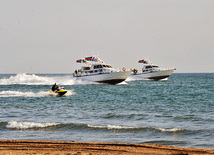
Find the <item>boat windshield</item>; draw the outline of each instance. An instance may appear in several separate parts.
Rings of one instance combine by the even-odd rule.
[[[145,66],[146,69],[148,69],[152,68],[152,66]]]
[[[109,65],[101,65],[105,68],[113,68]]]
[[[90,70],[90,67],[83,67],[83,70]]]
[[[159,68],[159,66],[153,65],[151,66],[145,66],[145,69],[158,68]]]
[[[94,65],[94,69],[104,68],[102,66],[102,65]]]
[[[159,68],[159,66],[154,65],[151,67],[155,68]]]
[[[107,68],[113,68],[109,65],[94,65],[94,69]]]

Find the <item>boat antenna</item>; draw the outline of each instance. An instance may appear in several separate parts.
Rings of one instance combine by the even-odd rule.
[[[99,56],[99,49],[98,51],[98,58]]]

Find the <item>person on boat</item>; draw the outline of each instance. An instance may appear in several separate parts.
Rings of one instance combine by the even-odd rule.
[[[133,70],[134,74],[137,74],[138,70],[136,69]]]
[[[60,86],[56,85],[56,82],[52,87],[52,91],[54,91],[58,89],[59,87]]]

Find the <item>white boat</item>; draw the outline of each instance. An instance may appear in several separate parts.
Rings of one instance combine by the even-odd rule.
[[[140,73],[139,74],[137,69],[134,69],[133,72],[132,77],[136,80],[160,80],[168,78],[174,71],[175,70],[177,69],[173,68],[161,68],[157,65],[153,64],[148,60],[139,60],[138,62],[143,64],[142,72]]]
[[[126,69],[124,67],[122,71],[111,67],[111,65],[105,63],[99,58],[95,56],[90,56],[92,57],[87,57],[83,59],[80,59],[75,62],[79,63],[83,63],[83,65],[80,70],[75,70],[75,73],[74,71],[73,76],[77,79],[90,81],[97,82],[101,83],[114,84],[120,83],[124,81],[130,76],[132,72],[130,71],[126,71]]]

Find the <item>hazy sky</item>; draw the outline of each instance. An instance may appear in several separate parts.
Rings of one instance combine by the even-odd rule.
[[[127,68],[136,68],[140,69],[141,65],[137,63],[139,59],[147,58],[154,63],[160,65],[160,67],[176,67],[176,73],[193,72],[214,72],[214,0],[0,0],[0,73],[72,73],[76,68],[80,68],[81,64],[76,64],[77,59],[94,54],[98,54],[105,62],[110,64],[114,67],[121,69],[125,66]]]

